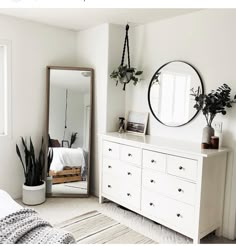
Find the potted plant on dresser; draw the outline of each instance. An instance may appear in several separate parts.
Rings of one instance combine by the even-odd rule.
[[[22,165],[24,173],[25,181],[22,187],[23,191],[22,192],[22,200],[24,204],[31,205],[36,205],[45,202],[46,197],[45,186],[45,182],[43,179],[44,175],[43,175],[45,163],[45,159],[44,144],[43,138],[42,137],[41,145],[38,156],[36,156],[33,144],[31,138],[30,139],[30,143],[28,148],[26,140],[22,137],[21,136],[21,140],[24,153],[24,162],[23,160],[19,146],[16,143],[16,151]]]
[[[231,89],[227,84],[223,84],[223,85],[214,90],[207,94],[200,94],[199,90],[195,91],[192,88],[192,94],[190,95],[194,96],[195,102],[194,109],[195,107],[198,111],[201,110],[206,120],[207,125],[203,130],[202,143],[210,145],[211,137],[214,136],[215,132],[213,126],[212,128],[212,123],[216,115],[219,114],[226,115],[227,108],[231,108],[233,103],[236,103],[236,94],[232,99],[230,93],[231,93]]]

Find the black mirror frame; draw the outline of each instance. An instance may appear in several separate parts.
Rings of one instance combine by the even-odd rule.
[[[152,108],[150,100],[150,93],[152,85],[152,82],[161,69],[171,63],[176,62],[181,62],[190,66],[197,74],[200,80],[200,81],[202,88],[202,94],[204,94],[204,86],[202,78],[200,74],[196,68],[194,66],[187,62],[180,60],[173,60],[171,61],[166,63],[159,68],[154,74],[151,79],[148,89],[148,104],[151,112],[155,119],[162,124],[168,127],[180,127],[185,125],[192,121],[197,115],[198,114],[200,110],[197,110],[196,112],[191,119],[189,119],[186,123],[179,125],[175,126],[171,126],[164,123],[156,116]]]

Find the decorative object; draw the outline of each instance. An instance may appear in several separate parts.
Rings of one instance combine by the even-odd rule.
[[[73,132],[71,135],[71,138],[69,147],[72,148],[72,146],[75,142],[77,138],[77,134],[79,134],[77,132]]]
[[[202,137],[202,143],[206,143],[210,146],[211,141],[211,137],[214,136],[214,128],[211,126],[208,125],[203,128]]]
[[[120,133],[124,133],[125,131],[125,121],[124,123],[125,119],[124,117],[119,117],[119,127],[118,132]]]
[[[126,130],[129,134],[130,133],[141,135],[145,135],[146,133],[148,118],[148,113],[139,112],[129,111],[128,115],[127,126]]]
[[[212,136],[211,139],[211,148],[214,149],[218,149],[219,147],[219,137],[215,136]]]
[[[62,147],[69,148],[69,141],[67,140],[62,140]]]
[[[199,242],[204,236],[216,230],[218,237],[222,229],[222,223],[223,211],[222,206],[224,201],[225,179],[227,160],[227,153],[232,150],[224,148],[220,151],[216,150],[206,151],[202,151],[197,144],[180,140],[176,140],[155,136],[138,137],[127,134],[122,135],[117,132],[103,134],[101,137],[101,157],[100,184],[99,200],[101,204],[104,201],[111,200],[116,203],[148,218],[193,239],[195,244]],[[119,169],[124,171],[117,172],[117,163],[119,163]],[[209,213],[212,216],[204,216]]]
[[[194,90],[194,88],[192,88],[192,94],[190,95],[194,96],[195,102],[194,108],[198,110],[198,111],[201,110],[206,120],[207,125],[203,130],[203,135],[202,142],[205,143],[211,144],[211,137],[214,136],[214,130],[212,127],[212,123],[216,115],[220,113],[223,115],[227,114],[226,113],[226,109],[232,107],[232,103],[236,103],[236,94],[232,100],[230,96],[231,89],[227,84],[223,84],[223,85],[214,90],[207,94],[202,93],[198,90]]]
[[[37,158],[36,156],[33,144],[31,138],[30,139],[30,146],[28,149],[26,141],[22,136],[21,139],[24,151],[25,157],[25,163],[21,155],[20,149],[16,143],[16,151],[19,158],[21,162],[23,169],[25,178],[25,182],[23,185],[23,193],[22,195],[23,203],[29,205],[35,205],[43,203],[45,200],[45,183],[43,179],[43,172],[45,164],[44,142],[42,137],[41,145],[38,156]]]
[[[150,82],[148,90],[148,102],[150,110],[155,119],[162,124],[166,126],[173,127],[177,127],[182,126],[187,124],[195,118],[198,112],[194,106],[195,102],[191,96],[191,88],[198,88],[200,93],[204,93],[204,88],[201,76],[200,75],[196,68],[195,68],[187,62],[175,60],[177,61],[171,61],[161,66],[154,74]]]
[[[119,83],[123,84],[123,89],[125,92],[126,86],[129,82],[130,84],[130,81],[133,81],[133,84],[136,85],[140,79],[139,77],[143,72],[144,71],[139,71],[135,68],[131,67],[130,61],[129,42],[128,33],[129,29],[129,25],[127,23],[126,28],[126,32],[123,50],[121,62],[120,66],[110,74],[110,78],[114,79],[116,82],[116,87]],[[127,48],[128,65],[124,65],[124,61],[126,49]]]
[[[47,164],[47,173],[46,188],[46,193],[48,194],[52,193],[52,176],[48,173],[50,172],[50,168],[53,158],[53,148],[50,148],[49,150],[48,148]]]

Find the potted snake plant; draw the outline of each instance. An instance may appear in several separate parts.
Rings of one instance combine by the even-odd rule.
[[[45,162],[44,141],[42,137],[41,146],[38,155],[39,156],[36,156],[33,144],[31,138],[30,139],[30,143],[28,148],[26,140],[22,137],[21,136],[21,141],[24,154],[24,161],[23,159],[23,155],[20,150],[19,146],[16,144],[16,151],[22,165],[24,173],[25,181],[22,187],[23,188],[22,195],[22,200],[24,204],[31,205],[35,205],[43,203],[46,199],[45,185],[45,181],[43,180],[44,176],[43,171],[44,173]]]

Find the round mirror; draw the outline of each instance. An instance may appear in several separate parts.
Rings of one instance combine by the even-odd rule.
[[[204,93],[204,90],[202,80],[198,72],[194,67],[187,63],[182,61],[172,61],[165,64],[158,69],[153,76],[150,83],[148,91],[148,100],[150,109],[154,117],[161,123],[167,126],[175,127],[184,125],[191,121],[197,114],[199,112],[194,108],[195,102],[194,97],[191,95],[193,91],[199,91],[199,93]]]

